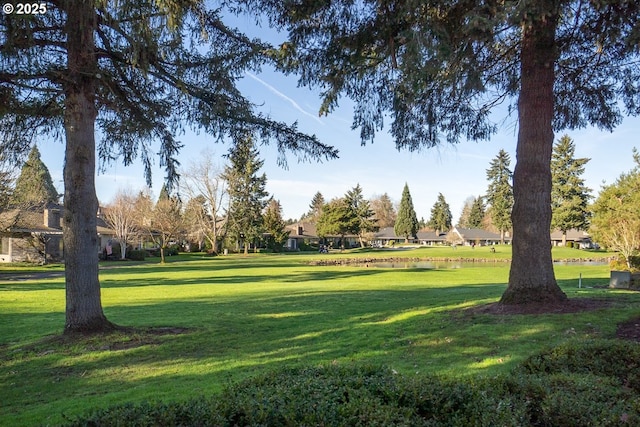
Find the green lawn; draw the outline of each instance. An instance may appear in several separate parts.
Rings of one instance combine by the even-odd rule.
[[[494,255],[485,248],[459,248],[455,251],[449,248],[425,248],[403,251],[357,251],[329,254],[249,255],[208,258],[197,255],[173,257],[167,265],[111,263],[101,273],[103,307],[109,320],[125,326],[187,328],[189,333],[177,335],[116,335],[68,343],[51,339],[61,332],[64,321],[64,285],[62,277],[13,282],[0,274],[0,386],[4,398],[0,409],[0,425],[59,424],[65,415],[81,414],[88,409],[129,401],[178,400],[219,391],[226,383],[282,366],[360,363],[382,364],[408,375],[437,374],[450,378],[504,373],[529,355],[545,347],[576,339],[613,337],[617,323],[638,315],[638,293],[607,289],[608,266],[557,266],[556,275],[563,290],[572,298],[586,297],[608,299],[613,305],[605,310],[567,315],[513,316],[470,315],[460,309],[496,301],[507,286],[508,263],[479,263],[477,267],[444,270],[384,269],[354,265],[310,266],[312,260],[388,257],[435,258],[509,257],[509,247],[499,247]],[[553,254],[558,259],[592,258],[609,254],[561,248]],[[578,276],[582,274],[582,288],[578,288]]]

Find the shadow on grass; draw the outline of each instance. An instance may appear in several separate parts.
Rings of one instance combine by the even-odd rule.
[[[505,289],[505,283],[487,283],[433,288],[428,284],[429,270],[416,269],[415,281],[425,276],[424,285],[404,284],[397,289],[358,288],[359,278],[365,283],[387,272],[376,269],[306,269],[281,275],[276,268],[261,274],[217,274],[221,271],[196,265],[176,266],[183,272],[212,272],[212,277],[187,277],[180,279],[140,276],[129,282],[116,270],[103,274],[103,287],[107,289],[149,287],[151,296],[154,285],[177,287],[170,300],[143,300],[139,295],[129,301],[104,307],[107,317],[115,323],[129,326],[189,328],[190,333],[162,336],[152,340],[141,339],[140,345],[119,348],[98,340],[59,346],[47,340],[38,340],[26,350],[9,344],[0,349],[0,381],[8,386],[4,408],[0,410],[0,424],[24,411],[42,414],[81,411],[86,408],[133,400],[158,399],[176,400],[219,390],[224,383],[271,369],[289,366],[335,363],[363,363],[382,364],[406,373],[426,373],[459,376],[504,372],[534,351],[567,339],[609,336],[612,324],[629,316],[639,298],[625,295],[621,303],[601,312],[566,315],[516,316],[465,315],[459,309],[477,304],[496,301]],[[229,285],[268,283],[286,284],[276,289],[253,287],[245,293],[220,294],[215,292],[183,297],[177,291],[182,285]],[[5,313],[0,316],[0,325],[19,325],[27,316],[33,325],[50,324],[54,316],[64,322],[64,313]],[[318,282],[338,282],[349,279],[349,289],[323,288]],[[603,289],[583,290],[584,294],[617,299],[616,295]],[[575,279],[558,281],[572,297],[577,295]],[[583,286],[591,286],[603,280],[583,278]],[[260,261],[253,268],[266,268]],[[287,286],[306,283],[315,286]],[[151,273],[163,273],[154,268]]]

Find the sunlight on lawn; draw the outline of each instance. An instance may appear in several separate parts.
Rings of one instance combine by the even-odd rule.
[[[314,311],[310,312],[288,312],[276,313],[258,314],[254,317],[261,318],[274,319],[294,317],[298,317],[316,315],[320,315],[325,314],[325,312],[319,311]]]

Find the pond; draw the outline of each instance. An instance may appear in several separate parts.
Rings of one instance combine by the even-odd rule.
[[[358,265],[365,267],[382,268],[391,269],[395,268],[400,269],[457,269],[473,267],[485,267],[508,266],[510,263],[506,261],[482,261],[478,262],[468,261],[386,261],[382,262],[369,262]],[[556,261],[553,265],[574,266],[596,266],[607,265],[608,261]]]

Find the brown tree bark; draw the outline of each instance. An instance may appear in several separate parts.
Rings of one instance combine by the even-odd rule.
[[[551,250],[550,228],[551,220],[551,172],[550,165],[554,136],[552,126],[554,111],[554,66],[557,56],[555,37],[558,18],[557,6],[553,0],[537,1],[538,11],[546,11],[546,15],[530,19],[524,18],[521,54],[521,87],[518,104],[519,127],[515,169],[513,181],[514,205],[512,212],[513,234],[512,260],[508,287],[500,299],[500,304],[560,303],[568,299],[557,284],[554,274]]]
[[[101,304],[100,285],[98,275],[98,253],[97,218],[98,202],[95,190],[95,122],[97,114],[95,103],[95,80],[98,68],[94,50],[94,32],[97,24],[93,1],[81,0],[64,1],[67,18],[66,30],[67,34],[68,76],[64,86],[65,98],[65,110],[64,115],[66,139],[64,175],[65,188],[64,197],[64,236],[66,295],[66,314],[65,333],[91,333],[114,329],[114,325],[105,318]]]

